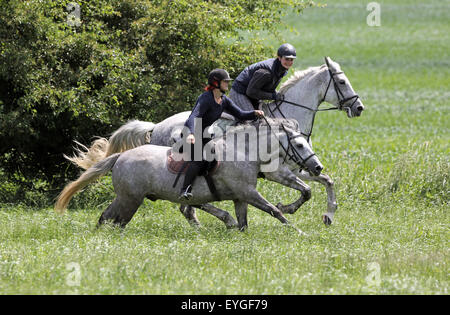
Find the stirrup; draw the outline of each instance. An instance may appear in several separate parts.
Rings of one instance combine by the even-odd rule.
[[[179,197],[179,199],[189,200],[190,199],[193,197],[193,194],[191,193],[192,187],[190,184],[184,191],[182,191]]]

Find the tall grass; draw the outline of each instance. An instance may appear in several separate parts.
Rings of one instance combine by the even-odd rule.
[[[330,56],[340,64],[367,108],[360,118],[348,119],[344,113],[324,112],[317,116],[313,137],[313,147],[325,167],[324,172],[334,180],[339,207],[332,226],[326,228],[319,217],[326,211],[326,192],[321,185],[312,182],[312,199],[288,219],[309,235],[303,238],[261,211],[249,207],[249,230],[243,233],[226,229],[221,222],[207,214],[198,212],[203,228],[191,228],[175,205],[164,201],[145,201],[126,229],[122,230],[109,226],[99,229],[94,228],[98,218],[114,196],[109,176],[89,187],[73,200],[68,215],[56,216],[49,203],[15,205],[2,203],[0,214],[0,293],[161,294],[449,294],[449,218],[450,108],[449,104],[450,68],[446,56],[450,47],[449,1],[381,1],[381,27],[369,27],[365,22],[368,11],[359,0],[330,1],[328,8],[306,10],[303,16],[290,15],[285,19],[298,33],[281,32],[284,37],[267,39],[275,48],[285,40],[297,46],[298,56],[295,66],[300,69],[323,64],[323,56]],[[261,179],[257,188],[269,201],[288,203],[298,198],[298,192]],[[218,206],[233,213],[231,202],[220,202]],[[74,281],[74,264],[79,267],[79,282]],[[1,189],[14,193],[14,186],[3,185]]]

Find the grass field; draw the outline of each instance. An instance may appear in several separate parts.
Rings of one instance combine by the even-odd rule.
[[[314,148],[335,184],[339,206],[333,226],[325,227],[320,217],[326,210],[326,193],[322,186],[312,183],[313,198],[295,214],[287,217],[309,235],[303,238],[261,211],[251,207],[249,211],[249,229],[244,233],[226,229],[222,223],[205,213],[197,213],[204,228],[192,229],[173,204],[160,201],[152,203],[147,200],[124,231],[109,226],[96,230],[95,225],[108,200],[96,194],[110,190],[108,177],[73,201],[76,207],[63,217],[54,214],[51,205],[42,210],[3,204],[0,219],[0,293],[7,294],[361,294],[449,294],[450,218],[449,214],[450,176],[450,58],[450,0],[416,1],[381,1],[381,27],[369,27],[366,22],[366,2],[348,1],[330,1],[327,8],[307,9],[301,17],[290,15],[286,20],[299,34],[282,31],[283,39],[297,46],[298,58],[294,66],[298,69],[321,65],[325,56],[329,56],[339,63],[367,108],[360,118],[348,119],[344,113],[326,112],[318,114],[313,135]],[[257,189],[273,203],[293,201],[297,193],[272,183],[260,181]],[[233,213],[232,203],[222,202],[219,206]],[[95,201],[90,207],[83,207],[83,198]],[[281,40],[269,39],[276,48]]]

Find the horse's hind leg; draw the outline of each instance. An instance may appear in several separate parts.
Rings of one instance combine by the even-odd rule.
[[[111,221],[115,224],[121,227],[125,227],[126,225],[131,219],[135,213],[142,202],[143,201],[131,198],[121,198],[117,197],[103,213],[99,219],[97,226],[98,227],[107,221]]]

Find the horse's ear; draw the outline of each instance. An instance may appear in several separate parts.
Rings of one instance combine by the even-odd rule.
[[[325,57],[325,61],[327,66],[330,70],[334,72],[338,71],[337,66],[336,68],[336,64],[330,57],[326,56],[328,57]]]

